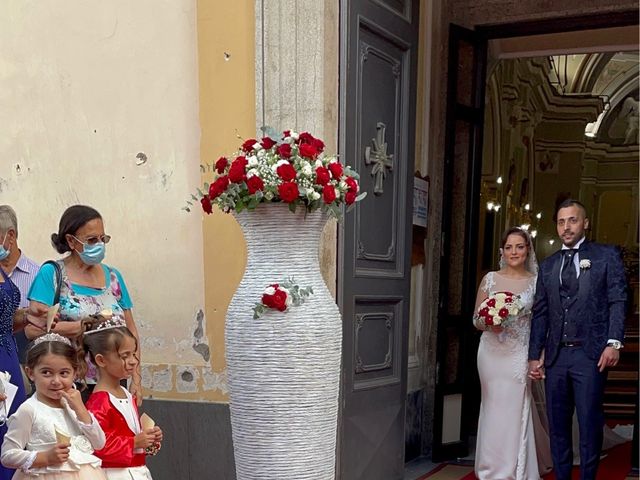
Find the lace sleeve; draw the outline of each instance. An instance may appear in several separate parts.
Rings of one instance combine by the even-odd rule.
[[[477,292],[475,305],[474,309],[473,320],[474,327],[480,330],[486,330],[486,326],[484,324],[481,320],[477,312],[481,303],[488,297],[490,290],[493,284],[493,272],[490,272],[485,275],[481,281]]]

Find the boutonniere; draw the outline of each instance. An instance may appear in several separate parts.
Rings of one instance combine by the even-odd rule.
[[[582,259],[584,260],[580,260],[579,265],[580,269],[585,270],[590,268],[591,266],[591,261],[588,259]]]

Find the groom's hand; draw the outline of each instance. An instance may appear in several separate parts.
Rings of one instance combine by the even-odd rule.
[[[606,347],[602,353],[599,360],[598,365],[599,371],[602,372],[608,367],[616,366],[619,360],[619,351],[611,347]]]
[[[529,360],[529,377],[533,380],[540,380],[545,378],[544,371],[543,360]]]

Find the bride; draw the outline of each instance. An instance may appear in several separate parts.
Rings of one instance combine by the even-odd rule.
[[[476,298],[476,313],[481,303],[491,294],[507,291],[520,296],[524,309],[504,327],[485,325],[479,314],[474,315],[474,326],[483,331],[479,345],[477,362],[481,385],[481,401],[475,459],[475,473],[479,480],[539,480],[540,473],[550,469],[551,463],[548,440],[537,451],[534,430],[544,434],[536,408],[532,405],[531,384],[527,376],[527,357],[530,329],[531,310],[536,286],[537,264],[529,233],[514,226],[504,234],[501,243],[501,270],[489,272],[482,280]],[[542,467],[538,466],[538,456]]]

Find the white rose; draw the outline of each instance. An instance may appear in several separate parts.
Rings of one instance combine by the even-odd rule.
[[[252,178],[250,177],[254,176],[258,175],[258,171],[256,168],[252,168],[247,171],[247,178]]]
[[[308,164],[302,167],[302,171],[301,173],[306,176],[311,176],[313,172],[310,164],[306,163]]]
[[[248,158],[248,166],[251,167],[256,167],[258,164],[258,158],[254,155],[252,155],[252,156]]]
[[[261,150],[262,149],[263,149],[262,145],[258,142],[257,142],[253,145],[253,149],[257,151]]]
[[[266,288],[263,293],[267,295],[274,295],[276,290],[275,289],[274,287],[270,286]]]
[[[312,195],[312,200],[317,200],[321,197],[320,193],[314,191],[314,193]]]
[[[322,160],[318,159],[315,162],[315,166],[316,168],[321,167],[323,167],[323,163]]]
[[[299,134],[297,132],[291,131],[290,133],[290,137],[294,139],[294,140],[298,140],[299,138]]]

